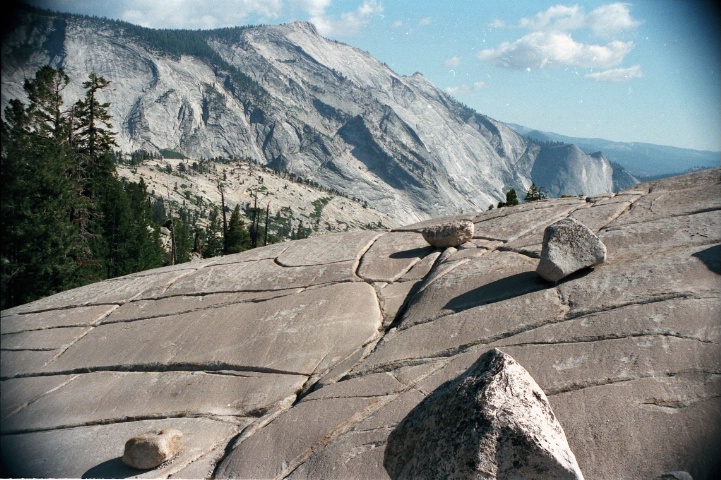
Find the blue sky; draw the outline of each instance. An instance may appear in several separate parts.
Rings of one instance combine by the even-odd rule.
[[[565,2],[536,0],[413,0],[31,0],[33,4],[54,10],[116,18],[152,28],[210,28],[250,24],[274,24],[297,20],[311,20],[322,34],[367,51],[402,75],[420,72],[436,85],[475,110],[499,120],[571,136],[594,137],[630,142],[644,142],[707,150],[721,151],[721,38],[719,34],[719,10],[710,2],[687,0],[639,0],[629,3],[602,1]]]

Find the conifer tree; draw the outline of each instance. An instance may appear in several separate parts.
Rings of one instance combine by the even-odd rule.
[[[205,243],[202,252],[203,258],[208,258],[220,255],[222,254],[223,248],[222,227],[218,207],[214,206],[209,215],[209,219],[205,234]]]
[[[241,216],[239,203],[237,204],[231,215],[226,236],[225,237],[225,253],[227,254],[238,253],[249,249],[251,245],[251,239],[245,223]]]

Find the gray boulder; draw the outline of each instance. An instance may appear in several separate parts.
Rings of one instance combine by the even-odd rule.
[[[552,282],[556,282],[571,274],[584,268],[600,264],[606,261],[606,247],[594,233],[579,221],[569,217],[552,224],[545,229],[540,261],[536,271],[544,279]]]
[[[439,388],[416,407],[389,436],[385,454],[384,465],[392,478],[427,478],[582,479],[582,475],[573,453],[544,393],[524,368],[509,356],[495,348],[483,354],[467,372]]]
[[[439,248],[456,247],[472,239],[474,232],[474,223],[468,220],[461,220],[457,221],[452,221],[423,228],[420,231],[424,238],[431,246]]]
[[[174,457],[179,451],[183,441],[183,433],[175,429],[167,429],[163,430],[147,432],[136,436],[127,441],[122,459],[123,463],[134,468],[146,470],[155,468]]]

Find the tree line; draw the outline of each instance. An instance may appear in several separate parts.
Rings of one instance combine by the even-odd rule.
[[[9,102],[0,126],[2,146],[0,150],[0,276],[2,287],[0,308],[4,309],[75,287],[139,271],[190,260],[193,251],[205,257],[242,251],[258,244],[258,232],[248,230],[237,207],[227,223],[223,208],[221,225],[217,206],[211,213],[208,227],[203,230],[192,226],[193,220],[184,212],[158,202],[151,197],[143,180],[132,182],[118,178],[116,171],[115,134],[110,123],[109,104],[102,101],[102,92],[110,82],[92,72],[83,84],[84,96],[68,108],[63,101],[63,91],[71,81],[63,70],[45,66],[23,84],[28,103],[15,99]],[[164,226],[171,231],[172,247],[169,252],[163,249],[159,230]]]

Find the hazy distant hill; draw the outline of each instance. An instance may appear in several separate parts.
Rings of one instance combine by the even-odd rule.
[[[635,176],[642,178],[674,175],[701,168],[715,168],[721,165],[721,151],[706,151],[635,142],[627,143],[594,138],[583,138],[571,137],[549,132],[535,130],[519,125],[507,124],[523,135],[541,141],[558,141],[576,145],[588,154],[601,151],[608,160],[619,164]]]
[[[555,165],[564,165],[565,194],[591,194],[609,191],[612,169],[606,160],[599,161],[577,150],[568,158],[565,150],[547,151],[544,144],[530,141],[502,123],[467,108],[417,74],[407,77],[396,73],[368,53],[319,35],[312,24],[303,22],[274,26],[229,28],[207,31],[152,30],[117,21],[24,9],[13,22],[15,29],[2,40],[2,106],[15,97],[23,98],[22,82],[44,64],[63,68],[74,81],[63,95],[71,103],[81,94],[81,83],[92,70],[112,82],[107,97],[121,149],[127,152],[172,150],[193,158],[243,158],[290,173],[367,202],[372,207],[405,222],[464,211],[477,211],[503,200],[510,187],[524,193],[536,179],[534,166],[540,155]],[[544,173],[543,181],[554,181],[552,171]]]

